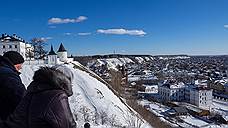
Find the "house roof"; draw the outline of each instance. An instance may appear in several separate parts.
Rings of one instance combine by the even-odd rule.
[[[161,86],[164,87],[171,89],[178,88],[184,88],[185,86],[185,84],[181,82],[181,83],[174,84],[166,83]]]
[[[199,90],[197,91],[202,90],[213,90],[208,87],[204,86],[202,87],[196,87],[192,89],[195,90]]]
[[[9,41],[13,41],[11,42],[16,41],[25,42],[25,40],[20,37],[16,36],[16,34],[12,34],[14,35],[12,36],[6,34],[2,34],[2,37],[1,35],[0,39],[2,42]]]
[[[63,52],[67,51],[64,47],[62,43],[61,42],[58,52]]]
[[[51,47],[51,49],[48,55],[58,55],[54,52],[52,44]]]
[[[189,111],[184,107],[174,107],[173,109],[178,113],[187,113]]]

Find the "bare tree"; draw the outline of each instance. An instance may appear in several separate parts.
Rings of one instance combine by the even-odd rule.
[[[122,75],[120,71],[117,71],[113,69],[110,69],[111,79],[111,84],[114,89],[120,94],[121,94],[121,89],[122,89],[121,85]]]
[[[111,126],[113,126],[113,127],[118,125],[116,119],[116,115],[112,114],[109,118],[109,120],[108,120]]]
[[[127,127],[141,128],[142,124],[143,126],[144,121],[142,119],[132,112],[128,112],[125,114],[123,114],[123,116],[127,125],[129,126]]]
[[[75,109],[73,113],[73,114],[75,121],[78,121],[78,113]]]
[[[83,106],[80,108],[80,112],[83,116],[84,122],[89,122],[89,120],[90,112],[89,114],[90,109],[85,106]]]
[[[99,123],[99,113],[97,112],[95,112],[92,120],[94,123],[98,125]]]
[[[34,51],[33,53],[34,49],[33,51],[32,47],[27,47],[26,45],[26,51],[25,55],[27,59],[28,57],[30,61],[32,57],[33,59],[34,57]]]
[[[41,38],[34,38],[32,39],[31,40],[31,44],[34,48],[33,53],[34,51],[34,57],[37,59],[43,59],[45,56],[47,52],[45,49],[46,42],[47,41]]]
[[[100,113],[101,123],[103,126],[108,120],[108,116],[106,112],[105,111],[101,111]]]

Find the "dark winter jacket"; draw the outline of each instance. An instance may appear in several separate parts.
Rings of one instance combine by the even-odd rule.
[[[24,85],[22,83],[21,79],[19,75],[20,74],[16,69],[12,63],[11,64],[10,60],[2,56],[0,56],[0,119],[4,120],[14,111],[16,107],[24,96],[26,90]]]
[[[51,68],[44,67],[35,72],[32,83],[28,87],[27,93],[19,105],[14,113],[8,119],[6,123],[9,128],[75,128],[76,124],[74,120],[70,109],[68,100],[68,96],[72,95],[72,89],[71,82],[63,73]]]

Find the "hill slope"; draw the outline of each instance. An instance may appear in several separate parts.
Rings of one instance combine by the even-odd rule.
[[[74,94],[69,99],[71,109],[77,121],[76,121],[79,127],[83,125],[87,121],[91,123],[93,127],[97,127],[101,128],[106,127],[120,127],[127,126],[125,127],[141,126],[141,128],[149,128],[151,127],[134,112],[119,99],[104,83],[100,82],[97,77],[95,78],[95,74],[90,71],[75,61],[74,63],[68,64],[66,65],[74,72],[73,88]],[[21,77],[24,84],[28,86],[32,79],[34,73],[39,67],[45,65],[23,65],[22,73]]]

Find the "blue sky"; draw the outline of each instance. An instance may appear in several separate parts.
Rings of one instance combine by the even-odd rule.
[[[16,1],[12,0],[10,1],[1,1],[0,16],[0,32],[10,34],[14,33],[28,41],[35,37],[46,38],[49,48],[52,43],[57,51],[60,42],[62,42],[70,54],[77,55],[109,54],[114,52],[124,54],[149,54],[153,55],[168,54],[208,55],[221,55],[228,54],[228,0],[63,0],[39,0],[35,1],[27,0]]]

